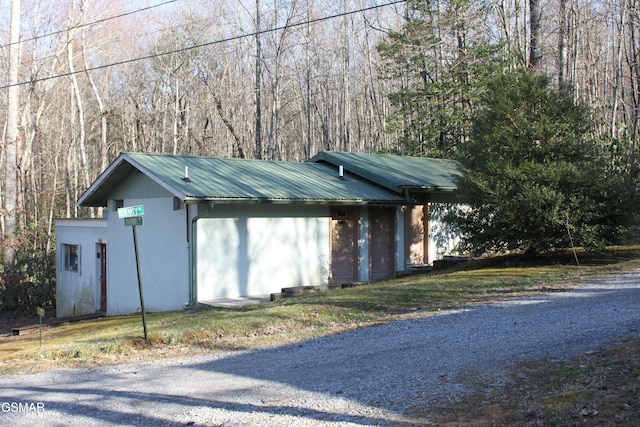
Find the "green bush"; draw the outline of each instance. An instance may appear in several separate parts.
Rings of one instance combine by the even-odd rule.
[[[36,306],[55,308],[56,275],[55,254],[51,253],[46,254],[35,251],[25,251],[17,254],[15,266],[9,268],[5,266],[0,275],[0,311],[19,311],[25,313],[33,314]]]

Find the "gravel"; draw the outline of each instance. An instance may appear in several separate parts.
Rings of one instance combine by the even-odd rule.
[[[549,293],[528,298],[491,303],[462,310],[446,311],[420,319],[401,321],[281,347],[161,361],[94,368],[57,370],[30,375],[0,376],[0,424],[16,426],[102,426],[121,425],[270,426],[279,425],[304,426],[423,425],[429,423],[428,413],[471,394],[498,387],[509,381],[508,371],[519,363],[547,358],[562,359],[613,346],[621,338],[640,335],[640,271],[585,282],[570,291]]]

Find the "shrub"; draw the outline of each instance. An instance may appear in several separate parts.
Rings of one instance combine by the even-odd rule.
[[[0,274],[0,311],[18,311],[32,314],[37,306],[44,307],[55,307],[55,287],[56,283],[55,254],[51,253],[48,254],[32,250],[28,250],[17,253],[15,267],[5,267]]]

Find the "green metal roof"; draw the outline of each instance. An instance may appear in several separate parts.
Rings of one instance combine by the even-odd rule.
[[[79,207],[104,206],[111,191],[131,173],[138,170],[178,198],[188,201],[214,201],[230,203],[264,202],[275,203],[334,203],[357,204],[403,204],[407,201],[402,197],[370,183],[352,174],[346,174],[344,179],[339,179],[336,169],[324,163],[270,161],[156,154],[123,153],[106,169],[78,200]],[[184,179],[187,170],[189,180]]]
[[[462,166],[457,162],[452,160],[416,157],[324,151],[320,153],[311,159],[310,162],[325,162],[336,166],[344,166],[345,172],[350,172],[400,194],[407,189],[413,191],[444,192],[457,191],[457,181],[462,177]]]

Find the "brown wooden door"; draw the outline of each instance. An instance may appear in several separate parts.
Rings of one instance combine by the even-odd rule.
[[[373,281],[385,280],[395,277],[395,208],[391,207],[373,207],[369,209],[370,239],[370,257],[371,279]]]
[[[347,207],[343,208],[331,208],[331,270],[330,283],[334,284],[339,283],[352,283],[358,281],[358,243],[359,211],[359,207]]]

